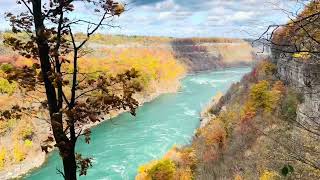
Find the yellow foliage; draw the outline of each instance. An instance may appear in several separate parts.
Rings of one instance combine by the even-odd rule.
[[[90,73],[91,78],[96,78],[102,73],[113,74],[117,74],[133,68],[139,72],[139,76],[138,81],[146,90],[150,84],[151,86],[151,82],[162,83],[170,82],[179,78],[185,74],[185,67],[179,63],[174,57],[171,51],[164,49],[132,48],[127,48],[123,49],[119,48],[120,49],[107,49],[97,50],[97,55],[92,55],[79,59],[79,71],[82,73]],[[71,63],[69,66],[65,67],[69,73],[74,69],[73,68]]]
[[[269,75],[269,77],[273,75],[277,70],[277,69],[276,65],[267,60],[264,60],[260,62],[257,66],[258,74],[260,77],[261,78],[265,79],[267,75],[268,77]]]
[[[15,92],[17,88],[17,84],[15,82],[11,83],[7,80],[1,77],[0,78],[0,93],[5,94],[11,95]]]
[[[28,139],[27,138],[24,142],[25,147],[30,148],[33,146],[33,142],[30,140]]]
[[[217,119],[221,120],[223,122],[226,133],[227,138],[230,134],[231,136],[232,129],[233,131],[233,126],[236,121],[238,121],[239,117],[239,114],[237,112],[233,111],[232,112],[229,108],[227,111],[224,111],[220,113]]]
[[[243,180],[242,176],[238,174],[234,177],[234,180]]]
[[[276,180],[280,179],[280,178],[279,174],[273,171],[271,171],[265,170],[261,176],[260,176],[259,180]]]
[[[0,149],[0,170],[4,168],[6,158],[6,154],[7,154],[6,150],[4,147]]]
[[[23,146],[17,142],[15,142],[13,149],[13,157],[15,161],[16,162],[20,162],[24,160],[26,156],[26,153]]]
[[[139,169],[139,175],[135,178],[138,180],[173,180],[176,170],[176,166],[172,160],[168,159],[163,159],[161,160],[153,161],[145,165],[140,166]]]
[[[125,10],[125,8],[123,4],[122,3],[118,3],[118,5],[117,3],[113,10],[115,15],[119,15],[118,16],[124,12]]]
[[[311,54],[307,52],[301,52],[299,53],[294,53],[292,56],[292,57],[303,60],[307,60],[311,58]]]
[[[277,106],[279,102],[281,96],[283,92],[281,92],[284,88],[282,83],[277,82],[271,90],[269,81],[263,80],[252,86],[251,90],[250,91],[250,101],[252,101],[252,105],[256,110],[261,109],[265,111],[266,112],[272,112]]]
[[[110,45],[130,44],[150,44],[169,43],[172,39],[173,38],[163,37],[141,36],[136,36],[116,35],[112,35],[100,34],[98,33],[91,36],[90,41],[92,42]],[[75,36],[77,41],[83,40],[86,38],[86,34],[80,33],[76,33]]]
[[[270,87],[270,85],[268,81],[264,80],[252,86],[251,90],[250,91],[250,98],[252,101],[252,105],[257,109],[270,110],[272,105],[272,102],[268,92]]]
[[[135,180],[152,180],[152,178],[146,173],[148,172],[142,171],[144,172],[139,172],[135,178]]]

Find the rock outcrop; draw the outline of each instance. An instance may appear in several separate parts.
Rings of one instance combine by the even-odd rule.
[[[198,41],[190,39],[184,40],[177,39],[171,42],[171,45],[176,58],[186,64],[189,69],[189,71],[194,72],[225,68],[226,67],[246,65],[251,65],[253,61],[254,57],[254,49],[251,44],[243,40],[238,40],[234,42],[206,42]]]
[[[279,58],[276,59],[278,71],[278,75],[280,76],[280,79],[287,83],[299,92],[300,92],[303,97],[304,101],[299,107],[297,113],[297,120],[305,126],[312,129],[319,128],[320,120],[320,64],[318,60],[312,59],[305,61],[300,59],[292,58]]]

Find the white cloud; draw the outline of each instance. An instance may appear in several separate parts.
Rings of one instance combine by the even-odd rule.
[[[295,0],[120,0],[129,3],[129,10],[120,17],[115,19],[114,24],[123,27],[120,29],[108,29],[103,31],[105,32],[147,35],[184,36],[234,36],[236,37],[247,36],[240,31],[260,31],[265,27],[271,23],[282,23],[286,21],[286,15],[277,10],[280,7],[285,7],[288,9],[295,9]],[[17,6],[13,0],[0,0],[0,13],[13,8],[15,13]],[[93,18],[87,13],[77,13],[78,17]],[[87,12],[92,9],[85,7],[80,7],[80,12]],[[0,22],[3,28],[8,25],[4,22],[4,18],[0,17]]]
[[[237,12],[234,14],[230,16],[229,17],[231,21],[241,21],[248,20],[254,18],[253,16],[255,15],[255,12],[251,11],[253,12],[248,12],[240,11],[238,12]]]
[[[179,8],[178,5],[173,1],[175,0],[166,0],[162,2],[156,3],[155,8],[156,10],[161,11],[166,10],[170,10]]]

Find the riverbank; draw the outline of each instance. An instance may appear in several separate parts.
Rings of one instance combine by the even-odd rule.
[[[239,83],[233,84],[224,96],[216,98],[203,110],[201,126],[196,132],[191,144],[180,148],[174,147],[159,160],[153,161],[140,167],[138,176],[136,176],[136,180],[148,180],[151,176],[155,180],[162,180],[157,177],[175,177],[175,179],[286,179],[319,179],[319,169],[316,163],[319,160],[317,135],[311,133],[305,122],[299,120],[302,105],[306,103],[306,99],[303,94],[297,90],[295,85],[290,83],[286,84],[280,80],[277,71],[277,66],[269,61],[262,61],[255,66],[251,73],[246,74]]]
[[[28,155],[25,160],[18,164],[14,164],[11,166],[7,166],[5,170],[0,171],[0,179],[9,179],[22,177],[29,172],[34,170],[42,166],[46,162],[47,158],[54,149],[47,149],[50,151],[47,153],[41,151],[41,139],[45,139],[50,133],[50,131],[46,131],[41,134],[36,135],[40,138],[34,141],[33,145],[36,146],[35,150]],[[180,80],[183,76],[178,79],[171,81],[161,85],[153,84],[153,92],[149,94],[139,94],[135,95],[136,100],[139,102],[139,106],[143,106],[143,104],[151,101],[163,94],[170,93],[175,93],[179,91],[180,85]],[[104,122],[116,117],[121,114],[125,112],[123,109],[118,111],[114,111],[105,117],[103,121],[101,121],[84,125],[82,129],[87,129],[92,128]],[[49,129],[46,126],[45,129]]]
[[[232,68],[223,70],[209,72],[199,73],[187,76],[181,80],[181,87],[178,93],[173,93],[162,95],[151,102],[145,103],[142,107],[138,109],[136,118],[127,113],[123,113],[110,121],[105,122],[96,127],[92,128],[92,140],[89,146],[81,139],[77,145],[77,151],[82,153],[85,156],[94,157],[94,162],[93,167],[89,169],[88,175],[80,178],[90,180],[92,179],[105,178],[117,180],[129,180],[135,177],[137,167],[141,164],[162,156],[171,147],[175,144],[186,144],[190,141],[195,130],[199,125],[199,114],[204,105],[208,103],[210,97],[219,92],[225,92],[233,82],[237,82],[241,76],[250,70],[250,68]],[[50,180],[50,178],[61,178],[56,173],[55,168],[62,168],[59,155],[55,151],[49,158],[47,163],[39,169],[32,172],[26,179],[35,180]]]

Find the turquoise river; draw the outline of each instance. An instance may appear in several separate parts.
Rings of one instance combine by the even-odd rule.
[[[165,154],[173,145],[183,145],[190,142],[196,128],[199,127],[200,119],[199,115],[201,110],[212,98],[218,92],[226,92],[232,83],[239,81],[244,74],[250,71],[250,68],[233,68],[211,72],[204,72],[186,76],[181,82],[181,88],[179,92],[170,94],[165,94],[160,96],[151,102],[145,104],[138,109],[136,118],[126,113],[124,113],[113,119],[102,123],[92,129],[92,142],[88,145],[81,139],[77,145],[77,151],[82,153],[85,156],[93,157],[93,167],[88,171],[88,175],[78,178],[82,180],[86,179],[91,180],[133,180],[137,172],[137,168],[141,165],[151,160],[159,158]],[[32,172],[23,179],[31,180],[50,180],[63,179],[57,173],[56,169],[62,169],[58,153],[55,151],[48,156],[48,161],[40,168]]]

